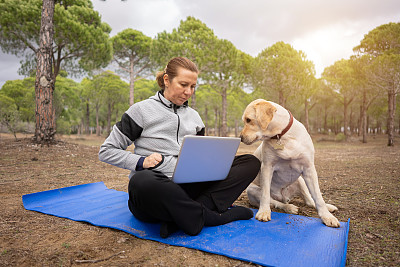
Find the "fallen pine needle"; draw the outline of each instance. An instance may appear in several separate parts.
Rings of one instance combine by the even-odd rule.
[[[76,263],[97,263],[103,261],[105,261],[121,254],[125,253],[125,251],[120,251],[122,252],[119,252],[108,257],[102,259],[88,260],[75,260]]]

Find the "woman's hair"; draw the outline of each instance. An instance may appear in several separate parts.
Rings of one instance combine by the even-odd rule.
[[[185,57],[175,57],[170,60],[167,65],[163,71],[159,71],[156,76],[156,79],[160,88],[165,89],[164,79],[163,78],[165,74],[167,74],[169,78],[170,82],[171,81],[178,75],[178,70],[179,68],[183,68],[193,72],[199,73],[199,71],[197,67],[192,61]]]

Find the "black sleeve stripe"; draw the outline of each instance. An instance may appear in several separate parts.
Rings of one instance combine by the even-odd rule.
[[[141,134],[143,130],[128,114],[124,113],[122,116],[121,121],[117,122],[116,125],[119,130],[133,142],[135,140],[140,137]]]
[[[205,128],[203,127],[199,132],[198,131],[196,135],[199,135],[204,136],[205,134]]]

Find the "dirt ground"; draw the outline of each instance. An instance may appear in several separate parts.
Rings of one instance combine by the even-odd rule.
[[[50,147],[33,145],[27,135],[19,136],[19,141],[6,134],[0,134],[0,266],[68,266],[75,265],[102,266],[254,266],[254,264],[240,261],[192,249],[171,246],[156,242],[140,239],[121,231],[93,226],[87,223],[78,222],[25,210],[22,204],[22,195],[35,192],[88,183],[104,181],[108,188],[126,191],[129,171],[124,170],[99,162],[97,155],[99,146],[105,138],[81,136],[61,137],[62,142]],[[347,266],[400,266],[400,138],[396,136],[395,147],[386,147],[387,136],[369,137],[368,144],[362,144],[356,137],[347,142],[336,142],[323,136],[313,136],[316,152],[316,165],[319,176],[319,182],[325,201],[338,207],[337,218],[343,222],[351,218],[347,256]],[[300,200],[295,200],[295,204],[300,206],[300,215],[317,217],[316,211],[305,206]],[[257,146],[246,146],[242,144],[238,153],[252,153]],[[242,194],[236,204],[249,206],[246,195]],[[84,264],[78,261],[89,261]]]

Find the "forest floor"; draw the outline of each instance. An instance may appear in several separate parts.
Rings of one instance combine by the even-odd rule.
[[[108,188],[123,191],[127,189],[129,171],[98,162],[98,149],[104,138],[93,136],[62,136],[57,144],[49,147],[32,144],[28,135],[20,135],[18,142],[9,134],[0,134],[0,266],[61,266],[82,265],[79,260],[96,261],[88,266],[254,266],[255,264],[240,261],[192,249],[172,246],[152,241],[140,239],[124,232],[25,210],[22,204],[22,195],[42,191],[81,184],[103,181]],[[335,214],[340,221],[345,222],[351,218],[346,266],[400,266],[400,137],[396,137],[394,147],[387,147],[387,136],[369,136],[368,143],[364,144],[354,137],[348,142],[337,142],[325,136],[313,136],[316,152],[315,162],[319,177],[320,187],[326,202],[336,205],[339,209]],[[317,217],[315,210],[307,207],[298,199],[293,202],[300,207],[300,215]],[[241,144],[238,154],[252,153],[257,145],[248,146]],[[244,192],[235,203],[249,207],[246,194]]]

